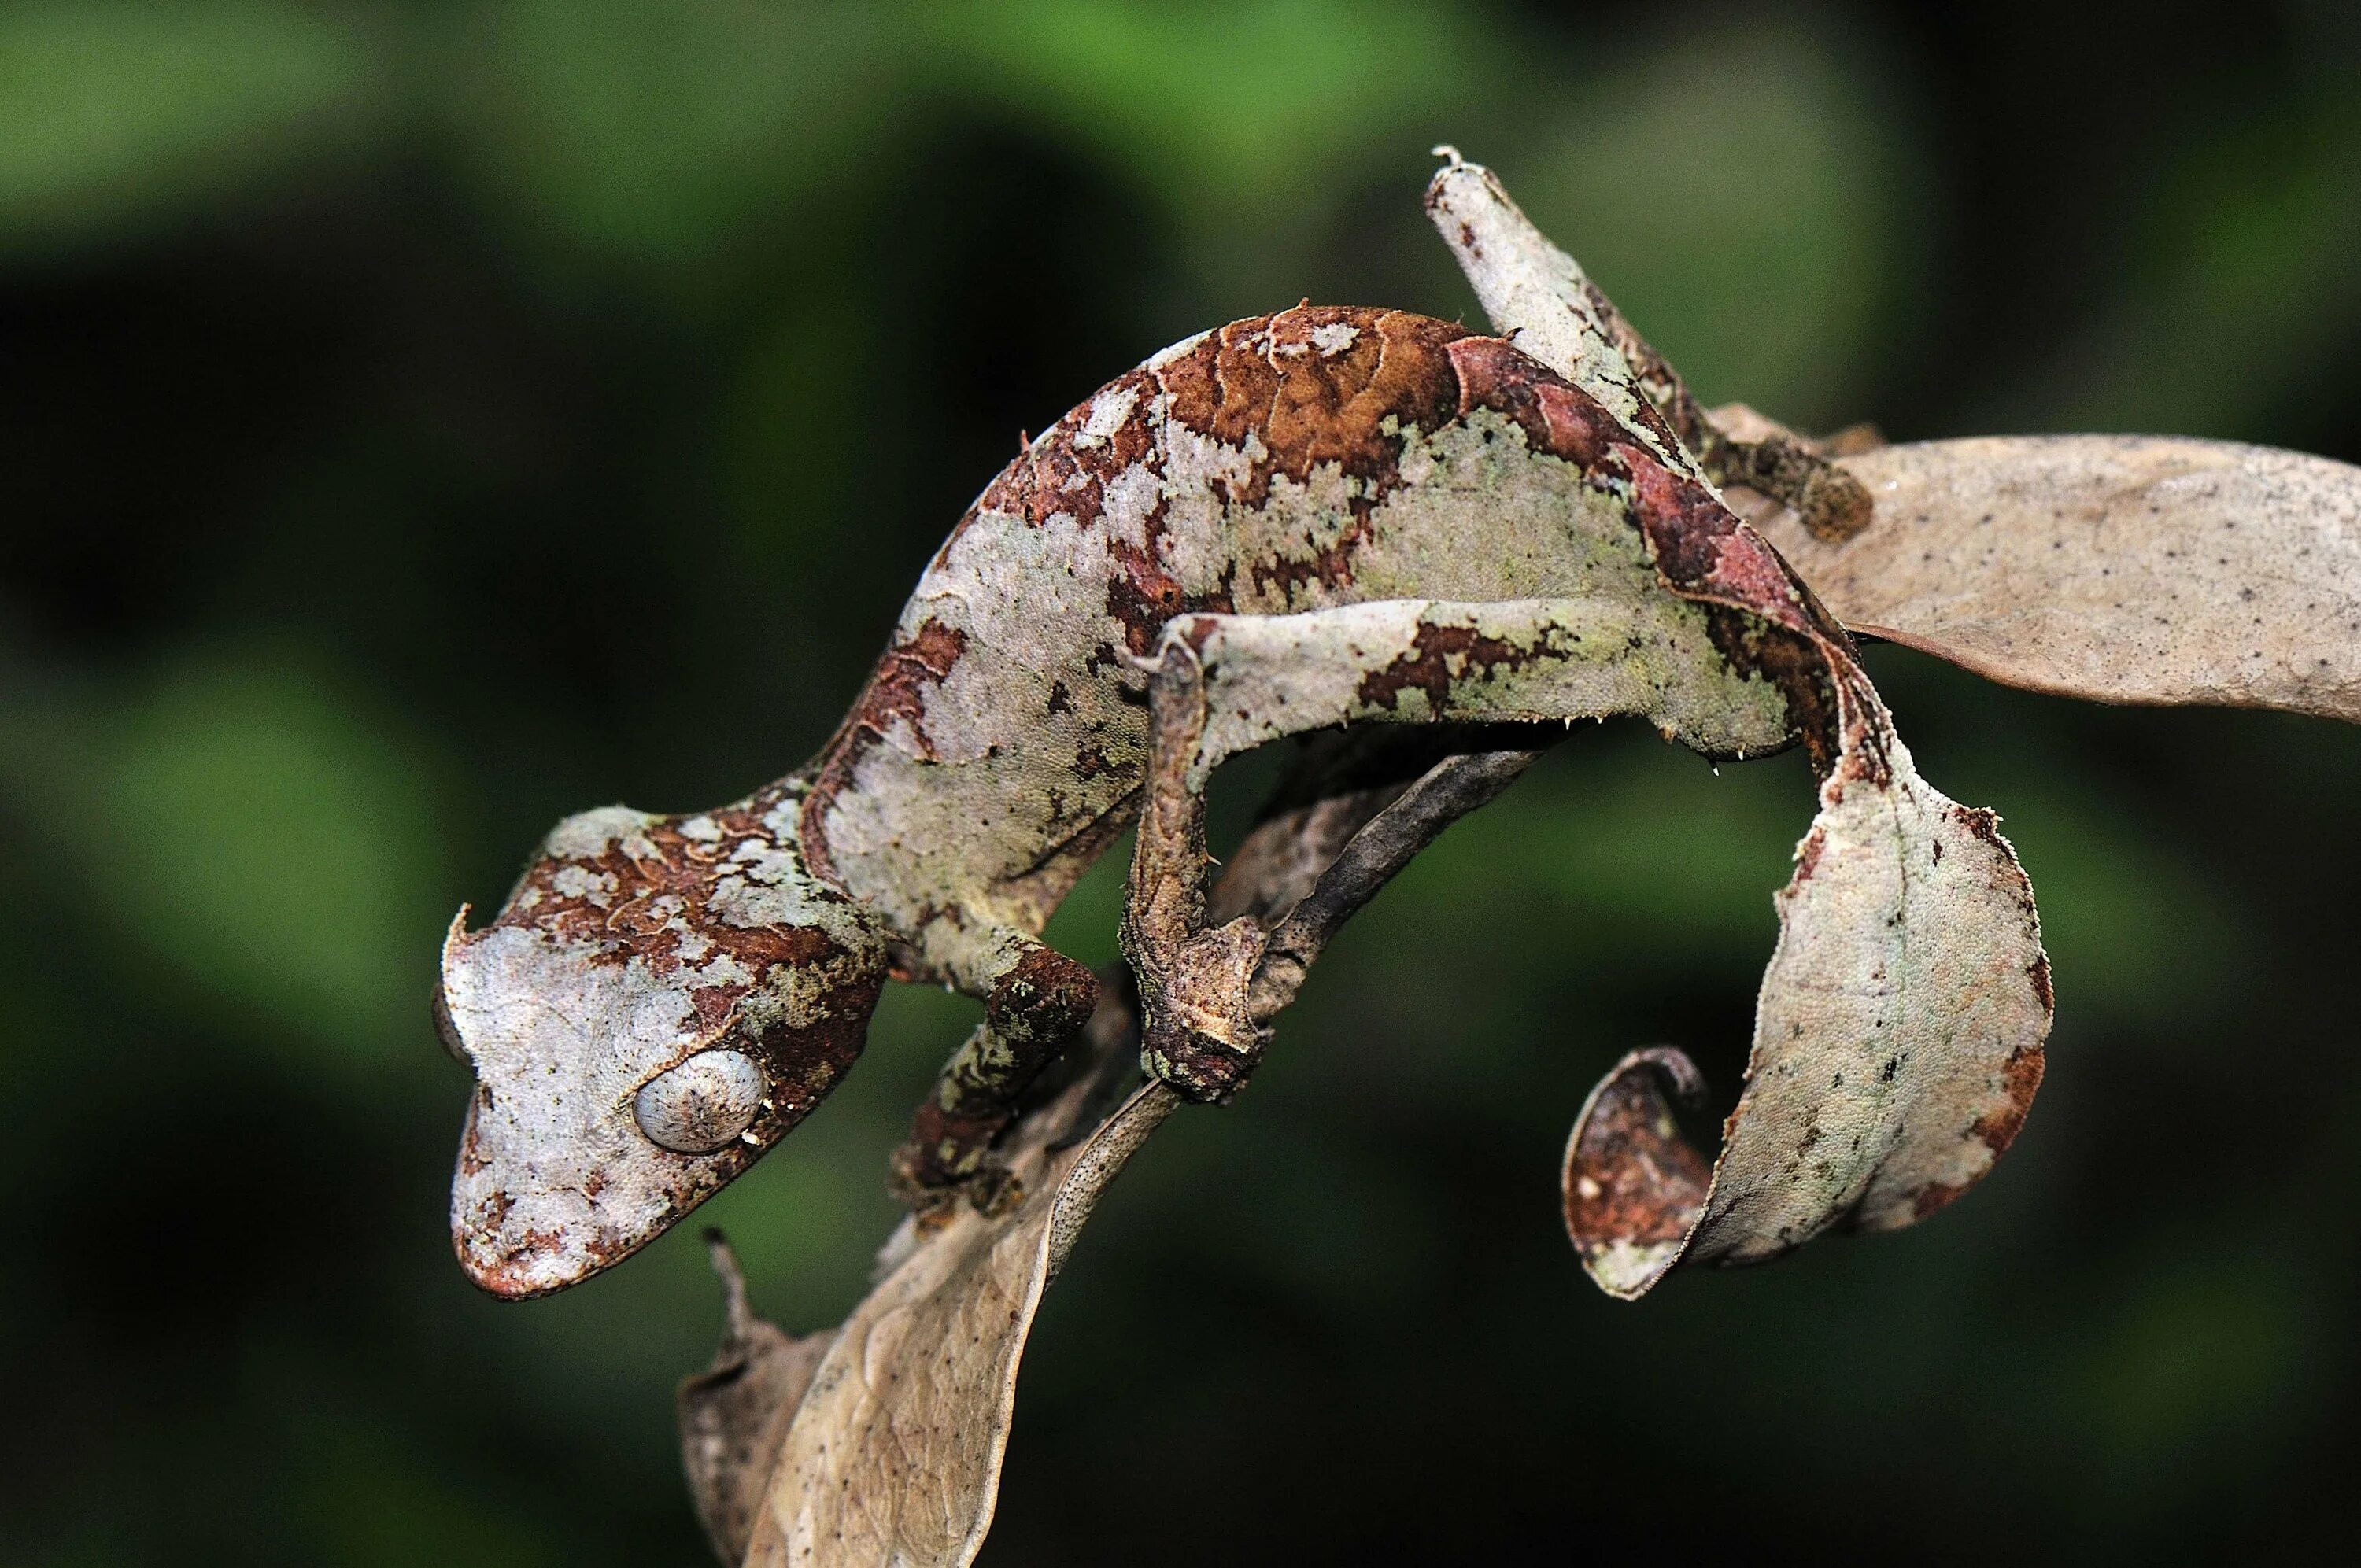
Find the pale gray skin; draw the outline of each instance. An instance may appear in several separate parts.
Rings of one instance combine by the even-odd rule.
[[[1710,717],[1676,737],[1713,755],[1761,754],[1828,727],[1817,673],[1776,684],[1730,645],[1761,618],[1713,593],[1667,595],[1663,551],[1740,530],[1653,403],[1626,396],[1607,404],[1503,343],[1400,312],[1303,307],[1190,338],[1115,381],[1038,439],[985,492],[922,576],[879,668],[839,733],[807,768],[733,807],[683,819],[608,808],[562,824],[493,927],[446,944],[439,1003],[447,1038],[478,1076],[452,1205],[456,1250],[472,1279],[503,1297],[561,1289],[628,1255],[736,1175],[817,1102],[856,1053],[881,967],[983,999],[987,1021],[954,1058],[895,1165],[903,1190],[920,1201],[960,1186],[994,1201],[987,1151],[1022,1089],[1089,1015],[1092,979],[1037,935],[1079,874],[1135,819],[1147,751],[1149,662],[1177,616],[1304,617],[1298,633],[1274,624],[1268,656],[1336,686],[1311,722],[1566,718],[1610,711]],[[1222,750],[1306,728],[1282,680],[1234,682],[1235,737]],[[1225,1098],[1244,1067],[1204,1074],[1152,1046],[1149,1066],[1199,1098]],[[1779,575],[1755,584],[1774,619],[1793,616],[1803,590]],[[1317,613],[1402,599],[1423,605],[1338,620]]]

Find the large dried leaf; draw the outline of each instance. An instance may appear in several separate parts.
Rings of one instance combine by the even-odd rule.
[[[1091,1104],[1092,1082],[1073,1085],[1049,1113],[1028,1119],[1006,1157],[1024,1195],[1013,1208],[990,1216],[962,1205],[920,1233],[912,1221],[888,1247],[889,1271],[845,1322],[819,1364],[786,1434],[743,1561],[751,1568],[789,1564],[963,1564],[980,1550],[993,1514],[1023,1349],[1043,1292],[1106,1183],[1176,1102],[1162,1085],[1141,1087],[1080,1142],[1066,1142]]]
[[[1978,438],[1892,446],[1841,460],[1875,499],[1872,524],[1841,543],[1816,539],[1791,512],[1764,506],[1758,525],[1847,626],[1921,649],[2007,685],[2108,702],[2257,706],[2361,721],[2361,468],[2304,455],[2228,443],[2177,438],[2088,435]]]
[[[1675,1052],[1628,1057],[1587,1103],[1567,1149],[1565,1194],[1567,1226],[1593,1277],[1614,1295],[1636,1298],[1679,1261],[1740,1264],[1771,1258],[1833,1228],[1894,1229],[1940,1207],[1980,1179],[2016,1134],[2040,1079],[2052,997],[2029,887],[1992,813],[1959,806],[1921,780],[1850,647],[1761,537],[1742,526],[1716,534],[1651,537],[1658,571],[1682,598],[1743,610],[1795,639],[1823,668],[1829,711],[1797,718],[1824,762],[1819,810],[1778,905],[1782,935],[1763,980],[1746,1083],[1713,1168],[1682,1141],[1655,1081],[1659,1070],[1693,1084],[1695,1070]],[[1612,341],[1602,295],[1517,209],[1489,171],[1454,159],[1429,191],[1428,207],[1499,328],[1578,383],[1612,389],[1639,386],[1600,357]],[[1626,390],[1618,414],[1644,439],[1651,422]]]
[[[750,1542],[757,1513],[794,1415],[837,1331],[829,1330],[796,1338],[752,1312],[741,1272],[720,1232],[708,1232],[716,1270],[725,1288],[725,1328],[722,1341],[707,1369],[685,1380],[676,1394],[676,1412],[692,1503],[718,1558],[726,1563],[739,1563]]]

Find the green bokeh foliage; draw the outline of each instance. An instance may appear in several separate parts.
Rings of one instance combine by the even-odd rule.
[[[697,1563],[669,1433],[669,1389],[709,1348],[718,1300],[690,1227],[580,1292],[517,1309],[474,1296],[447,1258],[441,1197],[466,1086],[423,1021],[434,946],[460,902],[490,906],[550,819],[609,799],[673,809],[734,798],[823,740],[935,542],[1015,443],[1165,340],[1306,296],[1474,314],[1416,203],[1435,139],[1488,161],[1710,396],[1817,424],[1874,417],[1900,436],[2034,428],[2165,428],[2361,455],[2361,47],[2334,7],[2250,5],[2230,38],[2199,7],[2131,35],[2023,5],[1966,22],[1869,5],[1666,14],[1330,0],[785,5],[745,0],[18,2],[0,10],[0,1555],[14,1563]],[[1238,1108],[1180,1117],[1120,1182],[1042,1316],[990,1562],[1517,1560],[1589,1554],[2157,1557],[2322,1541],[2352,1442],[2355,909],[2361,736],[2270,716],[2101,712],[2011,694],[1884,649],[1872,663],[1929,776],[2003,812],[2041,894],[2061,1001],[2051,1079],[2019,1150],[1976,1197],[1924,1228],[1612,1305],[1584,1284],[1552,1217],[1555,1155],[1584,1090],[1622,1048],[1673,1039],[1707,1062],[1727,1106],[1809,779],[1796,757],[1714,771],[1629,726],[1595,728],[1419,863],[1338,944]],[[801,1330],[842,1313],[891,1220],[881,1160],[970,1004],[895,992],[859,1073],[784,1149],[716,1202],[769,1312]],[[1111,957],[1120,857],[1096,871],[1054,928],[1082,956]]]

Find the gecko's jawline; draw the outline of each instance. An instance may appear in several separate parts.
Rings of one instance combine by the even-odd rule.
[[[614,1148],[587,1172],[555,1180],[537,1177],[533,1157],[505,1157],[482,1135],[499,1119],[483,1117],[481,1091],[469,1113],[451,1215],[453,1249],[461,1268],[476,1287],[502,1300],[522,1300],[550,1295],[580,1284],[627,1258],[660,1236],[719,1188],[747,1162],[736,1150],[718,1163],[652,1148]]]

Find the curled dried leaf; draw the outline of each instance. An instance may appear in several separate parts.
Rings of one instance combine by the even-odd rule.
[[[1835,1227],[1894,1229],[1939,1208],[1981,1178],[2016,1134],[2040,1079],[2052,997],[2029,885],[1991,813],[1958,806],[1921,779],[1845,636],[1764,540],[1716,506],[1675,515],[1642,507],[1653,560],[1672,593],[1767,629],[1716,638],[1736,667],[1757,667],[1788,691],[1790,715],[1822,771],[1818,812],[1778,902],[1782,934],[1763,980],[1745,1087],[1711,1172],[1681,1139],[1653,1079],[1676,1058],[1651,1052],[1626,1058],[1585,1106],[1568,1149],[1565,1195],[1567,1227],[1594,1277],[1613,1295],[1636,1298],[1676,1263],[1765,1261]],[[1455,159],[1431,189],[1428,204],[1495,323],[1569,378],[1612,389],[1620,378],[1600,359],[1602,344],[1656,361],[1588,280],[1523,216],[1489,172]],[[1654,397],[1623,421],[1644,432],[1650,407],[1687,405],[1667,367],[1625,382]]]
[[[1891,446],[1840,460],[1874,498],[1873,523],[1840,543],[1819,540],[1789,510],[1764,502],[1755,508],[1761,528],[1847,626],[1925,651],[2009,685],[2112,703],[2255,706],[2361,721],[2361,468],[2311,455],[2235,444],[2178,438],[2086,435],[1979,438]]]

